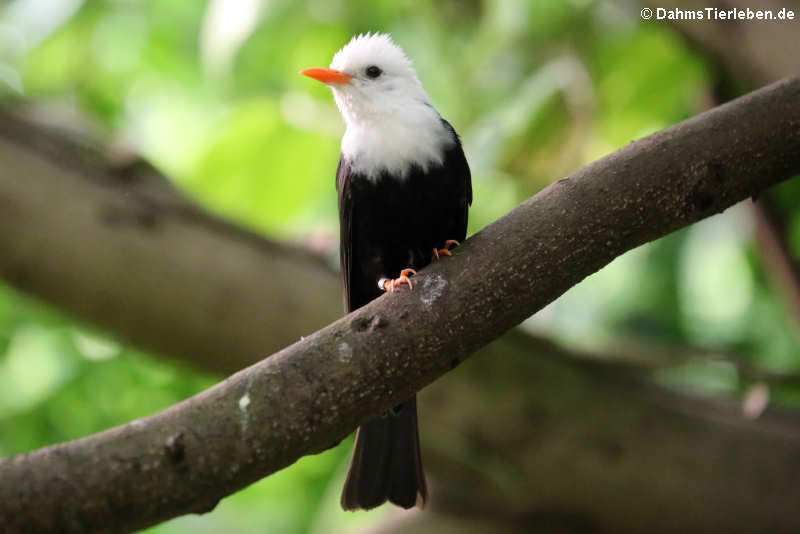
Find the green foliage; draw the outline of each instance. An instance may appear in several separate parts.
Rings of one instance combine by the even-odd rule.
[[[630,141],[695,114],[703,108],[710,79],[703,61],[663,24],[641,22],[632,6],[588,0],[556,1],[511,0],[455,2],[285,0],[226,2],[166,0],[15,0],[0,6],[0,98],[59,104],[89,116],[114,137],[130,142],[200,203],[243,224],[286,238],[336,232],[336,203],[333,181],[342,126],[327,88],[296,75],[301,68],[327,65],[334,52],[358,31],[389,31],[408,52],[436,105],[462,135],[473,170],[475,197],[469,229],[475,232],[545,185]],[[592,346],[625,337],[739,353],[758,369],[797,372],[798,341],[782,301],[775,294],[755,254],[746,210],[736,209],[619,258],[532,319],[531,323],[570,343]],[[216,379],[140,352],[5,287],[0,292],[0,455],[6,456],[88,434],[155,412],[212,384]],[[299,463],[223,501],[212,515],[176,519],[151,532],[329,532],[374,519],[374,515],[343,515],[336,506],[349,448],[345,445]],[[664,381],[719,394],[736,395],[746,384],[731,365],[691,364],[663,374]],[[791,223],[789,230],[795,253],[800,255],[800,217],[795,207],[800,191],[797,180],[779,188],[776,198]],[[784,386],[777,398],[796,403],[800,392]]]

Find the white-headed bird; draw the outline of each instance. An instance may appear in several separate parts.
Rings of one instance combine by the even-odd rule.
[[[466,237],[468,208],[472,201],[471,176],[458,135],[433,107],[409,59],[387,34],[358,34],[335,55],[329,69],[307,69],[300,73],[329,85],[346,124],[336,178],[340,221],[340,254],[346,310],[351,312],[383,294],[407,285],[412,289],[410,276],[444,254]],[[428,494],[421,461],[415,396],[383,415],[360,426],[341,502],[344,510],[369,509],[388,501],[404,508],[424,505]]]

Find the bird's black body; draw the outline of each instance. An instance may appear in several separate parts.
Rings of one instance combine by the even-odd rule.
[[[472,200],[470,171],[457,135],[447,121],[441,121],[453,137],[453,144],[445,151],[442,165],[430,164],[427,169],[413,165],[403,178],[384,172],[376,179],[353,172],[351,165],[342,155],[337,172],[337,188],[339,195],[341,262],[347,311],[355,310],[382,294],[377,282],[383,278],[395,278],[405,268],[421,269],[431,262],[434,249],[443,249],[447,240],[463,240],[466,236],[468,208]],[[426,499],[427,491],[420,458],[415,396],[384,415],[361,426],[358,432],[353,457],[342,497],[342,505],[345,509],[372,508],[388,500],[407,509]]]

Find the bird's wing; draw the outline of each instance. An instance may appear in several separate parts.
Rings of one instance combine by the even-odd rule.
[[[354,247],[356,243],[354,232],[354,204],[351,192],[351,182],[349,178],[350,167],[341,155],[337,169],[336,184],[338,195],[338,199],[340,230],[340,256],[341,274],[343,281],[344,300],[346,311],[352,311],[351,304],[351,298],[353,266],[352,262],[355,255]]]
[[[451,195],[455,199],[457,207],[451,229],[454,233],[448,238],[462,240],[466,237],[468,218],[468,209],[472,202],[472,196],[471,173],[458,135],[453,128],[446,120],[442,119],[443,124],[452,134],[456,142],[445,154],[444,167],[450,175],[448,183],[452,188]]]

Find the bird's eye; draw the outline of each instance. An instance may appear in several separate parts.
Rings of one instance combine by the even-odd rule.
[[[367,68],[365,72],[368,77],[373,78],[377,78],[382,72],[382,70],[378,67],[374,65],[372,65]]]

